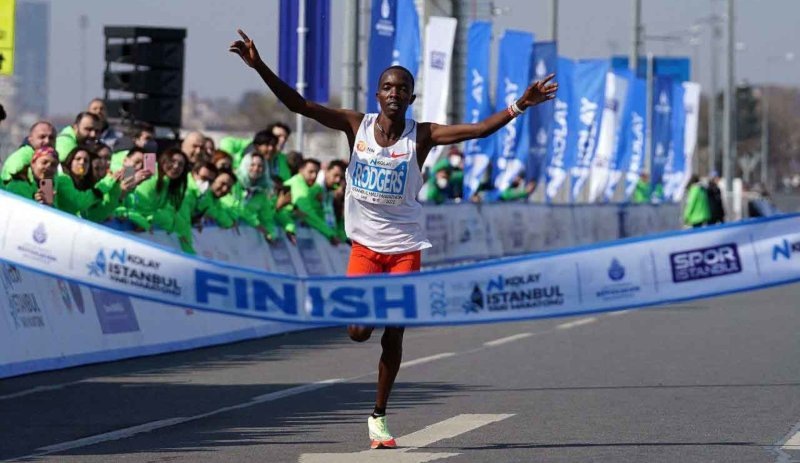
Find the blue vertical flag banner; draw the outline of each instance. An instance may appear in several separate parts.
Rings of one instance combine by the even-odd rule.
[[[681,196],[677,190],[683,187],[686,167],[685,138],[686,114],[684,102],[685,92],[683,84],[679,82],[673,81],[672,88],[671,135],[667,161],[665,165],[663,178],[664,186],[664,200],[675,202],[680,201]]]
[[[544,172],[545,164],[552,134],[553,118],[553,113],[555,102],[551,100],[528,109],[530,124],[530,152],[526,169],[526,180],[539,182]],[[556,42],[535,42],[533,50],[532,66],[533,76],[532,81],[541,80],[548,75],[557,72],[556,68],[558,59]]]
[[[632,195],[644,166],[645,154],[645,135],[647,128],[647,83],[645,78],[632,78],[628,98],[629,106],[626,111],[628,115],[623,121],[617,165],[618,170],[625,174],[625,190],[624,199],[628,200]]]
[[[573,89],[573,77],[575,65],[574,61],[560,56],[557,61],[558,76],[556,78],[559,88],[554,101],[551,141],[548,146],[546,177],[546,198],[548,202],[553,201],[557,196],[571,168],[574,164],[574,148],[570,146],[570,124]]]
[[[375,95],[377,91],[378,81],[382,72],[392,64],[392,59],[395,48],[397,0],[372,0],[369,41],[368,60],[367,86],[368,92],[366,97],[367,107],[367,112],[372,113],[378,112],[379,108]]]
[[[608,178],[600,202],[608,202],[614,200],[614,196],[618,185],[622,175],[625,171],[620,165],[621,159],[623,155],[622,138],[626,121],[630,121],[631,104],[629,100],[631,93],[631,87],[634,79],[633,73],[628,70],[614,70],[613,73],[619,80],[625,82],[623,93],[620,87],[619,92],[615,92],[615,102],[617,105],[615,131],[611,154],[608,160]]]
[[[653,57],[653,71],[655,76],[662,76],[669,77],[680,82],[689,81],[691,77],[691,60],[687,57]],[[612,67],[615,71],[620,70],[629,70],[629,58],[626,56],[613,56],[611,59],[612,63]],[[646,78],[647,68],[647,57],[640,57],[638,62],[637,75],[639,77]]]
[[[489,97],[489,80],[491,41],[492,26],[490,22],[476,21],[471,24],[468,31],[467,58],[466,72],[464,76],[465,82],[465,123],[477,123],[490,115],[492,106]],[[473,139],[465,142],[464,155],[463,198],[471,198],[478,190],[482,178],[491,160],[494,149],[494,137],[489,136],[481,139]]]
[[[573,122],[572,133],[576,138],[575,151],[575,163],[571,170],[571,202],[577,201],[590,174],[592,161],[596,150],[601,118],[605,97],[605,84],[610,65],[610,61],[603,59],[597,60],[581,60],[576,63],[573,79],[574,90],[572,103],[575,110],[572,114],[571,121]]]
[[[324,102],[329,101],[330,37],[330,0],[280,0],[279,54],[279,77],[295,88],[298,78],[297,54],[298,46],[298,36],[297,32],[298,24],[299,1],[306,1],[306,25],[307,29],[305,53],[305,77],[306,85],[304,93],[305,97],[313,101]]]
[[[421,52],[421,43],[418,14],[414,0],[397,0],[396,13],[397,11],[397,20],[395,38],[395,43],[393,52],[391,65],[399,65],[408,69],[417,81]],[[407,118],[413,118],[412,107],[408,107],[407,114]]]
[[[651,166],[651,182],[654,199],[659,200],[663,199],[664,179],[663,180],[664,168],[667,160],[672,134],[672,102],[673,81],[670,77],[656,76],[653,83],[652,139],[651,151],[652,155]]]
[[[530,84],[531,55],[533,50],[534,35],[527,32],[508,30],[500,41],[495,105],[497,111],[504,110],[519,99]],[[493,168],[493,184],[496,189],[501,190],[508,188],[515,177],[524,171],[528,160],[530,140],[529,125],[528,119],[530,115],[527,111],[507,124],[497,132]]]

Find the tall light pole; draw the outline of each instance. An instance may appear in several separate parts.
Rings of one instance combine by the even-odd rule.
[[[768,176],[769,136],[769,98],[768,87],[765,83],[762,87],[762,106],[761,145],[760,162],[761,166],[760,175],[760,182],[763,188],[767,188]],[[771,56],[767,58],[766,73],[767,77],[771,75],[770,68],[772,63],[778,61],[790,62],[794,60],[795,56],[795,52],[788,52],[783,55],[777,56]]]
[[[736,146],[734,121],[735,109],[734,93],[735,77],[735,27],[734,0],[727,0],[727,50],[726,88],[724,93],[723,146],[723,157],[722,168],[726,192],[731,190],[733,176],[733,166],[736,161]]]
[[[301,96],[305,96],[305,90],[307,85],[305,65],[306,49],[306,35],[308,31],[306,24],[306,4],[305,0],[298,1],[298,19],[297,34],[298,38],[297,61],[297,77],[296,90]],[[303,151],[304,137],[304,121],[301,115],[297,113],[296,120],[296,126],[295,149],[301,152]]]
[[[344,35],[343,62],[342,107],[358,111],[359,71],[359,0],[344,0]]]
[[[79,17],[80,39],[80,91],[81,105],[88,105],[86,94],[86,71],[87,67],[86,63],[87,51],[86,38],[89,21],[88,15],[82,13]]]
[[[629,67],[634,74],[636,75],[639,57],[641,55],[642,39],[642,30],[641,17],[642,15],[641,0],[632,0],[632,44],[629,59]]]
[[[551,0],[551,40],[555,43],[558,39],[558,6],[559,0]]]

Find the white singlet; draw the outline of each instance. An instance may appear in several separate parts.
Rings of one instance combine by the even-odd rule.
[[[416,149],[417,122],[406,118],[403,135],[394,145],[384,148],[375,141],[373,125],[377,118],[378,114],[365,114],[356,135],[354,147],[346,173],[347,177],[344,206],[345,228],[348,237],[374,251],[383,254],[395,254],[419,250],[431,247],[421,223],[422,207],[416,198],[423,184],[422,176],[418,165]]]

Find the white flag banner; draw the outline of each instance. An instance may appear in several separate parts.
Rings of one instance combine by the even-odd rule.
[[[693,174],[693,164],[698,135],[699,111],[701,84],[694,82],[683,82],[684,92],[685,121],[684,138],[685,166],[683,179],[683,183],[679,189],[675,192],[673,197],[675,202],[680,202],[682,199],[690,178]]]
[[[589,182],[589,195],[588,202],[592,203],[601,200],[605,197],[604,193],[609,182],[612,169],[615,165],[622,112],[627,94],[628,82],[625,77],[612,73],[608,73],[605,86],[605,103],[601,119],[600,131],[596,153],[591,166],[591,174]]]
[[[447,102],[449,94],[452,57],[457,22],[456,18],[431,16],[425,31],[425,48],[423,62],[422,111],[420,121],[447,124]],[[430,152],[425,161],[424,167],[430,167],[438,160],[442,147],[436,147]]]

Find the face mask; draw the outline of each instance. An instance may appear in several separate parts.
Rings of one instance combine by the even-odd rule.
[[[451,166],[455,167],[459,167],[461,163],[461,157],[457,155],[452,155],[450,156],[449,157],[449,162]]]
[[[448,179],[439,177],[441,178],[436,178],[436,184],[439,189],[446,189],[449,183]]]
[[[197,181],[196,183],[198,190],[201,195],[208,191],[210,184],[209,182],[205,180],[200,180],[202,181]]]

